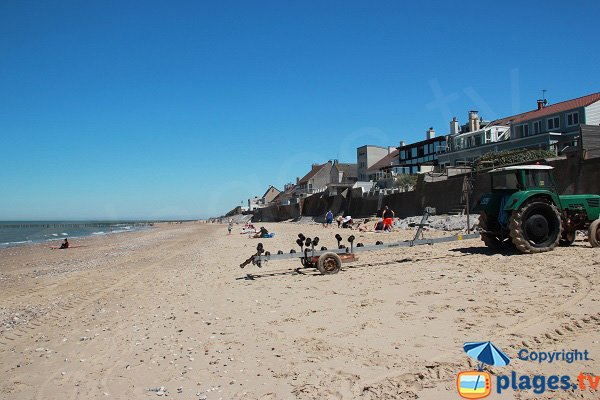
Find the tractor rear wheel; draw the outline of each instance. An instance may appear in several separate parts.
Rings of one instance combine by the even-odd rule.
[[[597,219],[591,223],[588,234],[588,239],[592,247],[600,247],[600,219]]]
[[[323,254],[319,257],[317,264],[317,268],[323,275],[334,274],[338,273],[341,267],[342,261],[338,254],[331,252]]]
[[[562,232],[562,225],[560,213],[555,205],[539,201],[533,201],[525,205],[518,210],[513,212],[510,221],[510,235],[513,243],[518,250],[523,253],[539,253],[553,250],[558,245]]]
[[[492,233],[487,232],[489,228],[488,217],[486,213],[482,212],[479,217],[479,221],[478,225],[482,231],[487,231],[485,232],[481,232],[480,236],[482,240],[488,248],[491,248],[497,250],[502,248],[502,242],[497,236]]]

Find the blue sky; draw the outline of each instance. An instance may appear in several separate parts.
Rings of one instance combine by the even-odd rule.
[[[364,144],[397,145],[400,140],[419,141],[431,125],[441,134],[447,133],[452,115],[464,123],[469,109],[477,109],[486,120],[531,110],[544,88],[551,103],[600,91],[600,56],[597,30],[598,2],[457,2],[273,1],[3,1],[0,10],[0,220],[105,218],[194,218],[222,214],[249,197],[262,194],[270,183],[278,187],[306,173],[312,163],[336,159],[355,163],[356,147]]]

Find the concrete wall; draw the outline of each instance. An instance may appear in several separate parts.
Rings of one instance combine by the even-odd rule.
[[[328,196],[324,193],[316,194],[302,200],[301,205],[279,206],[269,207],[258,210],[253,221],[280,221],[295,218],[301,215],[322,218],[329,209],[335,214],[341,214],[350,215],[357,218],[370,216],[378,212],[379,197],[375,196],[367,197],[360,196],[360,190],[348,191],[346,195]],[[447,214],[462,203],[464,175],[459,175],[444,181],[426,183],[421,175],[413,191],[393,194],[382,197],[381,207],[388,206],[395,211],[397,217],[407,217],[421,214],[424,208],[428,206],[436,208],[438,214]],[[555,167],[554,172],[558,187],[561,194],[600,194],[600,158],[580,160],[577,156],[566,159],[554,161],[549,164]],[[469,202],[473,208],[483,193],[487,193],[491,190],[489,174],[474,175],[473,190]]]
[[[278,206],[272,206],[263,208],[256,210],[252,219],[253,222],[279,222],[291,219],[299,218],[300,214],[300,208],[299,204],[290,204],[292,205]]]

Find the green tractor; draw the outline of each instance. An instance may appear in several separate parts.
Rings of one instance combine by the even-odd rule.
[[[474,210],[480,214],[479,223],[481,238],[489,248],[500,248],[512,244],[522,253],[539,253],[552,250],[558,245],[568,246],[574,242],[577,230],[588,229],[589,241],[592,247],[600,247],[600,196],[591,194],[581,195],[558,195],[552,172],[553,167],[544,165],[523,165],[498,168],[490,171],[492,187],[492,192],[482,196]]]

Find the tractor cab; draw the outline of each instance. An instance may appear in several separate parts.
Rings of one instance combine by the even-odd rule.
[[[559,205],[560,201],[556,193],[556,185],[551,171],[554,167],[543,165],[523,165],[519,166],[511,166],[499,168],[490,171],[491,183],[491,193],[483,194],[474,210],[476,212],[486,212],[488,217],[493,216],[494,224],[498,221],[502,228],[507,228],[509,214],[533,194],[537,194],[542,195],[547,198],[549,202],[553,202]]]
[[[554,167],[537,165],[512,167],[499,168],[491,171],[491,184],[493,192],[501,192],[504,194],[524,190],[533,190],[537,189],[548,190],[555,190],[556,186],[552,175],[550,171]]]

